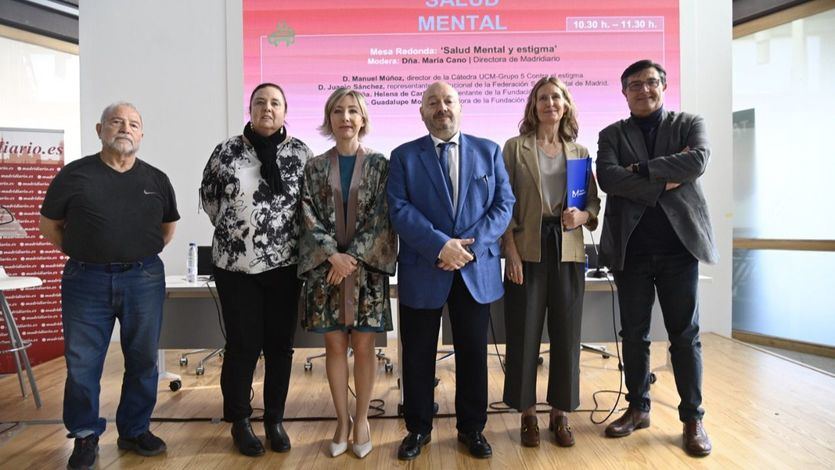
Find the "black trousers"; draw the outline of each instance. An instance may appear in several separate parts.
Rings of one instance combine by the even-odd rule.
[[[631,407],[646,411],[650,410],[649,377],[650,342],[649,338],[651,313],[656,291],[670,343],[670,354],[676,386],[681,400],[678,408],[680,420],[702,419],[704,411],[701,407],[702,364],[697,290],[698,286],[698,261],[688,252],[680,254],[668,255],[627,256],[623,270],[613,272],[617,287],[622,328],[620,334],[622,338],[625,381],[628,393],[626,398]]]
[[[460,274],[456,271],[447,303],[455,353],[455,406],[458,432],[483,431],[487,418],[487,330],[489,318],[489,304],[480,304],[473,299]],[[400,336],[402,343],[404,405],[403,409],[407,430],[414,433],[429,434],[432,429],[435,370],[439,328],[443,309],[418,309],[400,304]]]
[[[254,370],[262,350],[265,361],[264,397],[265,420],[272,422],[282,422],[289,383],[292,363],[294,335],[298,320],[298,303],[300,284],[296,274],[296,264],[257,274],[246,274],[214,268],[215,279],[223,314],[226,337],[225,352],[221,375],[224,421],[235,421],[251,416],[250,394]]]
[[[505,284],[506,371],[504,385],[503,401],[515,409],[523,411],[536,403],[536,386],[538,362],[543,326],[547,314],[547,323],[550,346],[548,373],[547,403],[553,407],[565,411],[571,411],[579,407],[579,366],[583,300],[585,289],[584,264],[560,261],[561,232],[558,225],[549,230],[543,225],[540,262],[523,262],[523,284],[519,285],[507,280]]]

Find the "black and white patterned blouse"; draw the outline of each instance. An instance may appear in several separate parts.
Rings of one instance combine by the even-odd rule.
[[[253,147],[244,141],[242,136],[235,136],[219,144],[213,152],[204,170],[200,193],[202,206],[215,227],[213,242],[213,263],[220,268],[231,271],[255,274],[298,263],[298,213],[303,172],[306,161],[313,156],[309,148],[300,140],[289,136],[277,147],[277,162],[281,172],[282,188],[279,194],[273,196],[267,183],[260,175],[261,164]]]

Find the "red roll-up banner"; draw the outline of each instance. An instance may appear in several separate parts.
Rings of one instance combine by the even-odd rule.
[[[60,130],[0,128],[0,265],[8,276],[34,276],[44,281],[41,287],[4,292],[23,339],[33,343],[28,352],[31,364],[38,364],[63,355],[63,331],[61,317],[61,273],[66,257],[41,236],[38,228],[40,208],[48,186],[64,163],[64,132]],[[13,354],[1,354],[0,359],[0,373],[15,372],[15,364]],[[9,348],[9,340],[7,325],[0,318],[0,350]]]

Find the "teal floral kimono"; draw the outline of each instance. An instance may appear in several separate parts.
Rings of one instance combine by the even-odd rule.
[[[308,161],[304,170],[304,186],[302,190],[298,273],[303,282],[303,325],[308,331],[323,332],[351,329],[366,332],[390,331],[392,327],[389,288],[389,278],[395,271],[397,240],[389,220],[386,193],[389,163],[383,155],[361,146],[358,151],[352,175],[346,214],[343,208],[343,202],[338,155],[335,148]],[[331,285],[326,280],[331,264],[326,260],[336,252],[348,253],[358,261],[357,270],[339,285]]]

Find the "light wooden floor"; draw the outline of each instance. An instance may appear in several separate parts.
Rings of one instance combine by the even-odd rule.
[[[286,424],[294,449],[286,455],[269,452],[262,458],[247,458],[234,453],[228,425],[208,422],[154,422],[151,429],[169,443],[167,455],[147,458],[117,450],[115,424],[111,422],[101,440],[99,468],[306,468],[383,468],[412,466],[418,468],[621,468],[834,468],[835,460],[835,378],[736,341],[709,333],[703,337],[705,370],[704,389],[707,428],[715,446],[712,456],[701,459],[690,458],[681,450],[681,429],[676,410],[678,400],[671,372],[663,367],[666,361],[665,344],[653,344],[653,367],[657,369],[658,382],[653,387],[652,427],[621,439],[603,438],[603,425],[590,424],[588,412],[577,412],[570,418],[578,445],[569,449],[559,448],[547,438],[547,414],[539,414],[544,444],[534,450],[519,446],[519,414],[490,414],[485,434],[494,448],[494,457],[486,461],[472,460],[456,440],[454,418],[437,418],[432,441],[417,460],[407,464],[396,459],[396,449],[405,432],[403,421],[393,418],[371,420],[375,450],[362,462],[349,453],[334,460],[327,455],[327,444],[335,425],[331,420],[291,421]],[[64,468],[73,446],[60,423],[65,372],[62,358],[34,368],[45,406],[37,411],[31,398],[22,399],[15,376],[0,379],[0,422],[26,421],[0,434],[0,468]],[[171,392],[161,383],[155,418],[210,418],[220,416],[219,362],[210,363],[204,376],[195,376],[192,364],[187,371],[178,367],[176,354],[168,354],[169,369],[183,372],[183,390]],[[297,350],[286,415],[288,419],[333,415],[322,361],[316,361],[313,372],[303,372],[304,357],[316,350]],[[617,361],[582,353],[581,410],[591,409],[593,391],[618,387]],[[121,379],[121,353],[116,348],[109,352],[102,385],[102,413],[110,419],[115,415]],[[437,373],[441,381],[435,394],[442,414],[453,412],[454,361],[440,362]],[[374,396],[385,400],[385,417],[395,416],[399,395],[395,375],[386,375],[381,364]],[[498,362],[490,357],[489,400],[500,401],[503,378]],[[260,405],[262,367],[258,367],[254,407]],[[544,396],[547,358],[540,374],[540,397]],[[601,406],[611,406],[614,395],[601,396]],[[259,423],[256,432],[264,434]]]

